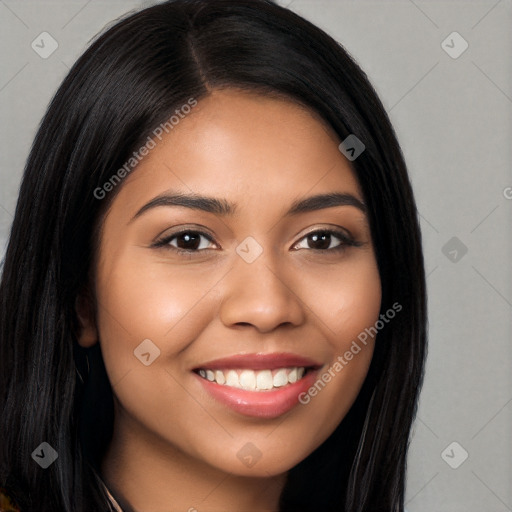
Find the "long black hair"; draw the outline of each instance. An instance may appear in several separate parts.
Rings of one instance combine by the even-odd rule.
[[[215,89],[232,88],[289,98],[317,113],[343,140],[352,133],[365,144],[365,151],[351,163],[366,202],[382,287],[382,314],[398,302],[403,309],[379,331],[369,372],[354,404],[333,434],[307,458],[290,470],[280,501],[280,511],[398,512],[403,510],[407,451],[423,378],[427,344],[427,322],[425,277],[418,215],[404,159],[390,120],[368,78],[345,49],[330,36],[295,13],[268,0],[171,0],[124,16],[96,38],[71,69],[50,104],[38,130],[27,161],[3,267],[0,288],[0,485],[7,489],[25,511],[82,512],[109,510],[108,499],[98,479],[99,463],[113,431],[112,393],[97,346],[89,351],[95,370],[87,373],[86,351],[77,345],[79,327],[74,301],[88,286],[102,219],[117,190],[99,200],[94,191],[103,186],[157,127],[192,98],[199,101]],[[58,460],[45,470],[32,460],[32,452],[44,441],[58,452]]]

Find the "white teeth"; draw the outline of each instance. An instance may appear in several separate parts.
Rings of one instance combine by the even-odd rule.
[[[304,367],[295,367],[293,368],[282,368],[274,370],[269,369],[257,371],[246,369],[241,369],[237,370],[231,369],[226,371],[218,370],[201,369],[198,372],[200,376],[212,382],[240,389],[255,391],[266,391],[282,387],[296,382],[302,378],[306,371]]]
[[[273,385],[273,381],[272,372],[269,370],[265,370],[258,372],[256,378],[256,387],[259,389],[263,389],[265,390],[272,389]]]
[[[254,371],[250,370],[245,370],[243,371],[242,371],[239,377],[240,384],[243,389],[251,390],[255,390],[256,388],[256,377]]]
[[[280,387],[285,386],[288,382],[288,378],[287,373],[285,369],[279,369],[277,373],[274,375],[273,380],[273,386],[276,387]]]
[[[239,388],[241,387],[239,381],[238,375],[236,371],[232,370],[229,370],[226,377],[226,381],[225,385]]]
[[[222,371],[217,370],[215,373],[215,379],[217,383],[221,384],[225,384],[226,381],[224,375]]]

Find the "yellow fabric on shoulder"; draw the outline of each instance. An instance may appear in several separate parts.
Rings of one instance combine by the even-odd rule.
[[[3,488],[0,488],[0,512],[21,512],[20,509],[16,507],[11,499]]]

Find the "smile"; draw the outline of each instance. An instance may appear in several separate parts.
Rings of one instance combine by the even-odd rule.
[[[261,370],[241,369],[219,369],[215,370],[209,369],[199,369],[197,373],[204,379],[221,385],[249,391],[258,391],[263,392],[278,389],[294,383],[303,378],[307,370],[307,367],[293,367],[291,368],[265,369]]]
[[[246,417],[269,419],[277,418],[299,406],[298,396],[312,386],[316,379],[319,370],[323,365],[319,362],[299,354],[285,353],[268,353],[266,354],[238,354],[204,362],[192,369],[192,373],[196,378],[201,389],[218,404]]]

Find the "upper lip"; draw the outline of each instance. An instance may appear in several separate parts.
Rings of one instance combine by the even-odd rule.
[[[292,367],[312,367],[316,368],[322,365],[310,358],[309,358],[290,353],[256,353],[252,354],[238,354],[206,362],[194,368],[194,370],[205,369],[251,369],[255,370],[272,369]]]

